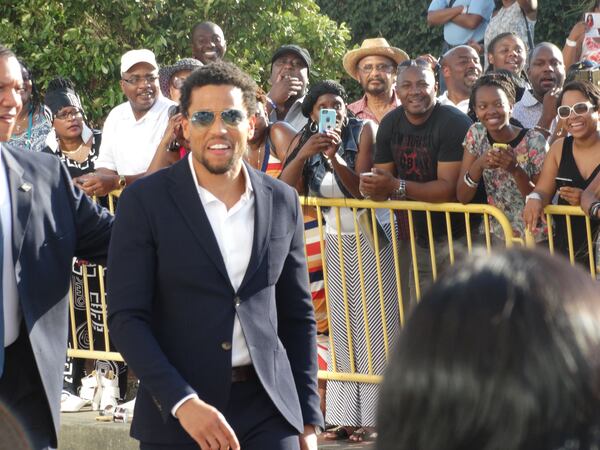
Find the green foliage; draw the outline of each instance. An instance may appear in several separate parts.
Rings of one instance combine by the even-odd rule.
[[[343,71],[340,62],[351,34],[346,26],[340,26],[322,14],[313,0],[289,0],[271,1],[249,0],[93,0],[64,0],[60,1],[34,0],[23,2],[9,0],[0,3],[0,43],[9,46],[32,68],[42,92],[48,81],[58,75],[69,77],[75,82],[92,122],[99,125],[111,108],[124,100],[118,83],[120,55],[129,49],[146,47],[154,51],[160,64],[171,64],[183,57],[191,56],[189,34],[194,22],[210,20],[221,25],[228,43],[226,58],[236,63],[249,72],[266,90],[270,67],[270,57],[279,44],[296,43],[309,49],[315,62],[311,75],[312,80],[327,78],[339,79]]]
[[[363,39],[381,36],[386,38],[390,45],[404,49],[412,58],[427,53],[440,55],[443,40],[442,27],[429,27],[426,22],[427,9],[431,0],[317,0],[323,11],[337,22],[345,22],[352,30],[352,45],[359,46]],[[594,0],[546,0],[538,2],[539,8],[538,19],[535,30],[535,42],[550,41],[562,48],[565,40],[573,25],[581,18],[582,12],[591,10]],[[342,82],[352,94],[351,99],[361,93],[357,83],[346,76]]]

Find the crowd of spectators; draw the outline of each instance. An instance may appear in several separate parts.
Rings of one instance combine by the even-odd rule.
[[[598,38],[588,35],[584,19],[569,32],[563,51],[553,42],[534,43],[537,0],[433,0],[426,15],[429,26],[444,26],[444,55],[410,55],[381,38],[366,39],[340,61],[347,73],[359,83],[364,95],[350,103],[344,88],[335,80],[319,80],[309,88],[309,75],[314,63],[308,50],[294,43],[281,46],[272,54],[268,92],[257,90],[256,124],[245,158],[248,166],[271,175],[296,188],[300,194],[319,197],[438,202],[488,203],[499,208],[510,221],[513,237],[523,239],[528,228],[540,244],[549,240],[549,231],[541,216],[545,204],[581,205],[593,219],[600,214],[600,133],[599,129],[600,87],[589,81],[580,81],[582,71],[597,71]],[[186,158],[190,149],[182,131],[182,115],[178,105],[181,89],[191,72],[226,57],[226,39],[219,25],[202,21],[191,30],[191,57],[161,67],[150,49],[133,49],[121,55],[120,86],[127,101],[111,109],[101,131],[90,129],[74,84],[57,74],[42,96],[27,65],[20,62],[25,86],[22,92],[23,108],[8,146],[25,151],[46,151],[62,159],[77,186],[91,196],[103,197],[113,190],[126,188],[138,179]],[[374,220],[358,220],[365,226],[377,225],[383,241],[377,254],[365,228],[356,233],[352,209],[324,209],[325,241],[321,256],[316,209],[304,207],[305,244],[318,331],[325,337],[331,332],[339,371],[384,374],[389,342],[394,342],[400,333],[399,303],[420,316],[436,314],[432,309],[443,295],[440,287],[417,308],[417,298],[432,284],[435,271],[442,272],[452,259],[444,213],[416,213],[411,228],[406,213],[397,212],[393,225],[387,210],[376,210]],[[376,437],[377,384],[331,381],[319,385],[327,424],[335,426],[325,436],[330,439],[368,440]],[[65,377],[64,411],[78,409],[88,400],[78,388],[84,370],[68,361]],[[584,218],[570,223],[576,262],[587,265],[589,257]],[[558,220],[553,230],[554,249],[568,254],[567,223]],[[406,449],[430,448],[424,436],[385,437],[391,442],[406,442]],[[465,218],[452,215],[451,232],[456,243],[466,241]],[[412,325],[404,332],[399,359],[410,357],[408,339],[419,339],[420,329]],[[125,365],[95,366],[105,377],[126,376]],[[322,110],[335,111],[335,125],[326,131],[320,127]],[[320,368],[333,362],[325,340],[319,341]],[[83,260],[73,263],[72,286],[81,286]],[[491,222],[494,242],[501,245],[505,238],[497,222]],[[322,260],[326,260],[328,275],[328,309],[325,300]],[[471,221],[473,240],[483,236],[483,224]],[[397,291],[394,259],[398,257],[401,285]],[[390,386],[388,395],[409,395]],[[418,265],[411,262],[411,237]],[[397,256],[389,244],[394,236],[397,240]],[[84,318],[76,308],[78,330]],[[588,11],[600,12],[598,1]],[[371,331],[365,336],[364,321]]]

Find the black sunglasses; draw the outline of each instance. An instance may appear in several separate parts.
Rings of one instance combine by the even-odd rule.
[[[221,119],[222,119],[226,126],[237,126],[248,117],[246,115],[242,110],[232,108],[220,112]],[[217,112],[204,110],[194,112],[191,116],[191,123],[196,126],[200,127],[209,126],[214,122]]]

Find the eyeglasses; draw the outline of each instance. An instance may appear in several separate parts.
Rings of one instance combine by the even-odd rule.
[[[62,120],[76,119],[82,117],[82,111],[78,108],[74,109],[76,110],[63,111],[58,113],[53,116],[57,119]]]
[[[137,86],[141,85],[150,84],[154,83],[159,77],[155,75],[148,75],[141,77],[137,76],[133,76],[128,79],[122,78],[124,79],[122,80],[131,85]]]
[[[238,125],[247,118],[246,114],[242,111],[238,109],[228,109],[220,112],[221,119],[222,119],[226,126],[234,127]],[[191,123],[198,127],[203,127],[210,126],[214,122],[217,112],[204,110],[194,112],[191,116]]]
[[[388,73],[388,74],[393,72],[394,68],[392,65],[388,64],[377,64],[375,65],[369,64],[358,68],[360,72],[366,75],[371,73],[374,69],[377,72]]]
[[[302,60],[298,58],[293,58],[285,59],[279,58],[272,64],[275,66],[280,67],[284,66],[289,65],[294,69],[301,69],[306,67],[306,63]]]
[[[566,119],[570,117],[573,112],[577,116],[581,116],[587,114],[590,110],[594,110],[597,108],[589,102],[580,102],[573,105],[572,107],[565,105],[558,107],[557,111],[559,118]]]
[[[177,77],[173,77],[171,81],[172,86],[177,89],[181,89],[187,77],[183,78]]]

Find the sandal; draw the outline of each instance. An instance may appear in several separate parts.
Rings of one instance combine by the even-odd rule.
[[[338,426],[327,430],[323,433],[323,438],[326,440],[344,440],[349,439],[351,431],[349,431],[347,427],[342,426]]]
[[[369,428],[364,428],[362,427],[355,430],[349,437],[349,441],[355,443],[366,442],[370,442],[375,441],[377,437],[377,433],[375,429]]]

